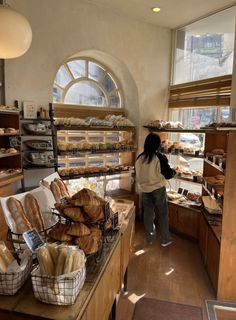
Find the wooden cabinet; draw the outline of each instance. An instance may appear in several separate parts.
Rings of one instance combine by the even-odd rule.
[[[224,161],[227,160],[223,167],[210,159],[206,159],[204,163],[204,177],[214,177],[218,175],[225,175],[224,184],[221,188],[219,194],[217,186],[210,190],[205,188],[204,194],[211,192],[213,196],[218,197],[223,195],[222,225],[218,231],[213,227],[209,225],[207,233],[204,235],[204,230],[200,230],[201,238],[199,242],[201,248],[203,248],[204,236],[207,240],[206,264],[208,272],[214,287],[217,293],[217,299],[222,300],[236,301],[236,295],[235,287],[236,279],[235,267],[236,263],[236,235],[235,231],[236,229],[235,208],[234,199],[236,199],[236,190],[235,186],[236,176],[235,166],[236,160],[236,132],[225,128],[219,128],[219,130],[211,130],[206,132],[206,140],[205,144],[206,148],[206,153],[211,153],[213,149],[223,149],[224,153]]]
[[[200,211],[196,209],[186,208],[182,206],[169,202],[169,220],[170,228],[175,232],[193,239],[198,240]]]
[[[214,288],[217,292],[218,280],[219,270],[220,250],[220,244],[216,237],[211,228],[208,228],[207,245],[206,261],[206,265],[210,279],[211,279]]]
[[[208,224],[203,214],[200,214],[199,225],[199,247],[203,260],[204,264],[206,264],[207,257],[207,253],[208,235]]]

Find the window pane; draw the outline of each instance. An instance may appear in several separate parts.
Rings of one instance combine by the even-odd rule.
[[[177,31],[175,57],[174,80],[174,84],[182,83],[186,82],[199,80],[228,74],[232,74],[234,43],[235,21],[236,6],[228,9],[196,22],[184,28]]]
[[[62,90],[57,87],[53,87],[53,102],[61,102],[62,100]]]
[[[221,107],[220,110],[220,122],[229,122],[231,121],[231,117],[230,108],[229,106],[227,107]]]
[[[101,78],[104,77],[105,73],[104,69],[103,69],[95,63],[91,62],[89,62],[89,78],[94,79],[92,80],[100,81]]]
[[[182,112],[182,121],[181,119],[184,128],[189,129],[199,129],[199,128],[207,125],[212,122],[216,122],[217,120],[217,108],[215,107],[211,107],[207,108],[203,108],[183,109]]]
[[[117,92],[113,93],[113,94],[109,96],[109,103],[110,107],[119,108],[120,106],[120,96],[118,92]]]
[[[71,76],[67,70],[64,65],[63,66],[62,65],[56,75],[55,82],[62,87],[64,87],[72,80]]]
[[[75,79],[76,78],[85,77],[86,75],[86,62],[83,60],[75,60],[67,63]]]
[[[107,74],[103,81],[103,84],[106,90],[109,92],[114,91],[112,90],[116,89],[116,87],[115,83],[109,74]]]
[[[82,81],[80,82],[75,84],[71,86],[71,87],[67,92],[65,98],[65,103],[77,104],[91,106],[97,106],[102,107],[107,105],[106,99],[104,94],[102,91],[95,83],[87,81]]]

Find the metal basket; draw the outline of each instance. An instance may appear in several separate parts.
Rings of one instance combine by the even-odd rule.
[[[78,295],[84,284],[85,279],[86,275],[86,269],[84,264],[84,266],[68,275],[62,275],[57,277],[55,276],[51,276],[41,275],[39,265],[31,272],[31,276],[34,294],[35,298],[45,303],[51,304],[62,305],[73,305]]]
[[[32,258],[29,256],[26,264],[24,268],[19,272],[14,272],[0,273],[0,294],[3,295],[14,295],[23,285],[29,275],[31,271],[32,265]]]

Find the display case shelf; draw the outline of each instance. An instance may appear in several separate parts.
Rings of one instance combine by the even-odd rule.
[[[129,173],[133,174],[134,172],[134,170],[130,170],[132,169],[128,170],[112,171],[104,171],[96,173],[86,173],[78,175],[62,176],[59,172],[60,177],[64,180],[78,179],[83,177],[84,178],[96,177],[113,176],[111,175],[125,174]]]
[[[172,128],[168,129],[160,128],[160,129],[155,127],[149,126],[142,126],[147,129],[148,129],[153,132],[162,132],[179,133],[205,133],[206,130],[204,129],[182,129]]]
[[[211,161],[207,160],[209,159],[204,159],[204,161],[219,171],[223,173],[226,171],[221,167],[217,165]]]
[[[131,149],[123,150],[125,149],[116,150],[118,149],[115,149],[111,150],[81,150],[73,152],[74,151],[70,152],[58,151],[58,156],[73,156],[71,157],[87,155],[92,154],[100,154],[119,153],[136,152],[136,149]]]
[[[4,154],[0,154],[0,159],[3,158],[11,157],[20,155],[20,152],[15,152],[17,153],[10,153]]]
[[[134,131],[135,129],[136,128],[131,126],[123,127],[115,127],[97,126],[69,126],[59,125],[55,125],[55,126],[57,130],[74,131],[74,130],[79,131]]]

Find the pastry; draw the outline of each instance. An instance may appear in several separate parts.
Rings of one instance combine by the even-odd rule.
[[[63,213],[65,216],[71,219],[75,222],[84,222],[85,220],[85,218],[82,212],[80,207],[67,207],[69,208],[64,208]]]
[[[13,220],[14,220],[16,227],[16,232],[20,234],[33,228],[31,224],[27,218],[23,207],[20,201],[16,199],[13,197],[9,197],[7,201],[7,205],[10,212]]]
[[[90,234],[90,230],[87,226],[82,223],[73,223],[75,224],[71,224],[67,231],[67,234],[73,236],[79,237],[88,235]]]
[[[72,252],[73,260],[72,269],[71,267],[71,272],[72,272],[80,268],[84,265],[84,258],[80,252],[75,250],[75,251]]]
[[[25,212],[28,219],[32,225],[34,227],[39,231],[43,231],[44,229],[44,223],[43,219],[38,203],[36,199],[32,194],[28,193],[25,197],[24,201],[25,207]]]
[[[67,234],[68,226],[64,224],[58,224],[57,226],[49,231],[49,236],[55,240],[62,241],[71,241],[72,239],[72,237],[71,236]]]
[[[75,239],[75,243],[79,245],[79,246],[85,253],[86,254],[90,254],[94,253],[98,251],[98,243],[96,239],[93,235],[87,235],[89,236],[85,236],[78,238]]]
[[[94,221],[94,222],[104,218],[104,210],[103,206],[99,205],[100,206],[92,205],[87,205],[89,206],[84,206],[84,211],[91,220]]]

